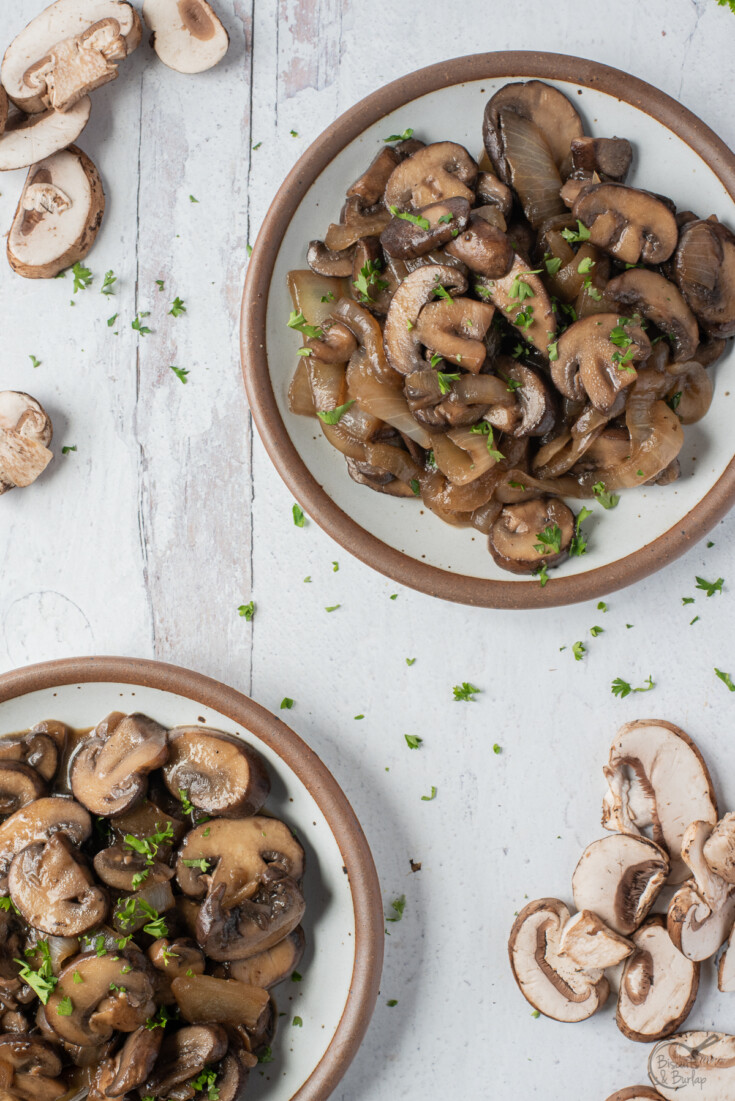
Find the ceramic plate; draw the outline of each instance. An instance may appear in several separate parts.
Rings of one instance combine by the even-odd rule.
[[[686,428],[681,479],[671,485],[623,492],[619,506],[606,514],[598,504],[586,526],[589,536],[588,554],[561,564],[543,589],[537,579],[508,574],[494,564],[481,533],[444,524],[418,502],[381,496],[350,480],[343,458],[331,448],[312,419],[294,416],[287,409],[287,389],[296,363],[300,337],[285,325],[292,305],[285,284],[289,268],[304,268],[308,241],[323,237],[329,222],[338,219],[346,188],[365,168],[388,135],[411,127],[425,142],[448,139],[462,143],[477,157],[482,151],[482,114],[488,98],[508,81],[540,78],[565,92],[581,115],[587,132],[599,136],[626,135],[636,148],[631,185],[671,194],[680,210],[690,208],[707,217],[712,211],[729,224],[735,223],[735,156],[700,120],[663,93],[629,75],[593,62],[559,55],[527,53],[495,53],[461,58],[415,72],[376,92],[342,116],[306,152],[278,191],[259,235],[248,270],[242,313],[242,353],[245,384],[256,424],[278,471],[310,515],[347,549],[378,570],[407,585],[454,601],[496,607],[533,607],[569,603],[600,596],[655,571],[685,551],[723,516],[735,497],[735,451],[731,426],[735,410],[735,355],[731,348],[714,369],[716,398],[702,422]]]
[[[305,895],[308,907],[303,921],[308,946],[300,968],[302,982],[284,982],[274,991],[279,1011],[284,1012],[273,1047],[273,1061],[251,1071],[247,1095],[254,1101],[322,1101],[332,1093],[358,1048],[374,1008],[382,966],[384,928],[380,890],[369,847],[347,799],[325,766],[294,732],[247,697],[201,675],[161,663],[115,658],[85,658],[46,663],[0,676],[0,734],[25,729],[44,719],[55,718],[77,728],[90,727],[112,710],[142,711],[167,726],[199,723],[243,737],[264,756],[273,783],[266,809],[296,828],[306,851]],[[291,1027],[294,1014],[303,1019],[302,1028]]]

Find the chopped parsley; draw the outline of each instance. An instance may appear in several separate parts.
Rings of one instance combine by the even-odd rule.
[[[423,216],[399,211],[395,205],[391,205],[389,209],[391,214],[398,219],[410,222],[425,231],[430,229],[430,221]]]
[[[547,349],[550,361],[553,362],[557,361],[559,357],[558,346],[558,339],[557,341],[551,342],[547,344]]]
[[[735,692],[735,684],[732,679],[730,673],[721,670],[716,667],[715,666],[714,671],[716,675],[726,686],[730,692]]]
[[[407,128],[400,134],[395,134],[383,139],[384,143],[389,143],[409,140],[414,132],[413,128]]]
[[[406,665],[410,667],[411,666],[415,663],[416,659],[415,657],[413,658],[407,658],[405,659]]]
[[[324,335],[323,329],[318,326],[313,326],[308,324],[302,312],[291,311],[287,323],[288,327],[299,331],[308,338],[313,339],[321,339]]]
[[[293,708],[294,704],[294,699],[288,697],[284,697],[281,702],[280,709],[285,709],[289,710]]]
[[[184,384],[188,384],[188,378],[189,370],[184,368],[179,367],[174,365],[170,365],[170,368],[181,382]]]
[[[592,486],[593,493],[604,509],[609,510],[615,508],[620,500],[619,495],[613,493],[609,493],[606,489],[604,482],[599,481]]]
[[[698,576],[696,578],[696,588],[705,591],[707,597],[711,597],[717,592],[722,593],[723,589],[724,579],[720,577],[714,582],[709,582]]]
[[[36,358],[36,356],[31,354],[29,357],[31,361],[33,368],[38,368],[41,364],[43,362]]]
[[[415,735],[408,735],[404,735],[404,737],[407,745],[409,749],[418,749],[424,740],[420,737]]]
[[[204,858],[197,859],[185,859],[181,861],[185,866],[199,869],[202,873],[206,873],[210,867],[210,862]],[[175,953],[169,953],[169,955],[178,955]]]
[[[70,996],[64,995],[60,1000],[57,1006],[57,1014],[61,1016],[71,1016],[74,1010],[73,1002]]]
[[[295,1027],[303,1027],[303,1021],[301,1017],[297,1015],[293,1017],[292,1026]]]
[[[185,814],[193,813],[195,809],[188,796],[187,789],[179,788],[179,794],[182,805],[182,808]]]
[[[581,661],[586,651],[586,647],[582,641],[578,641],[573,644],[572,649],[575,661]]]
[[[555,275],[560,269],[562,265],[562,261],[560,257],[553,256],[545,259],[544,262],[548,275]]]
[[[171,315],[177,317],[186,312],[186,307],[183,300],[178,296],[173,299],[171,309],[167,312]]]
[[[557,554],[561,553],[561,545],[562,533],[560,527],[557,524],[549,525],[541,532],[537,532],[536,536],[539,541],[533,548],[540,554]]]
[[[415,497],[420,497],[420,485],[418,480],[414,478],[409,481],[409,485]]]
[[[142,336],[150,334],[152,331],[147,325],[142,324],[142,320],[149,315],[149,311],[143,311],[136,314],[134,321],[131,324],[132,329],[139,333]]]
[[[373,300],[370,292],[372,287],[378,293],[388,288],[388,282],[380,278],[379,274],[382,269],[382,262],[378,259],[368,261],[361,269],[357,279],[353,281],[353,285],[358,293],[359,301],[364,304],[371,304]]]
[[[291,975],[291,982],[302,982],[302,975],[298,971],[294,970]]]
[[[577,231],[568,228],[562,229],[561,233],[563,238],[570,243],[580,243],[589,240],[590,236],[590,230],[577,218]]]
[[[333,425],[338,424],[341,418],[354,403],[354,398],[345,403],[328,411],[319,411],[317,414],[324,424]]]
[[[482,690],[472,685],[468,682],[462,682],[462,684],[453,686],[453,693],[454,701],[459,702],[475,702],[474,696],[482,691]]]
[[[329,613],[339,609],[342,605],[338,604],[337,605],[325,607],[325,611]]]
[[[107,326],[112,328],[119,315],[120,314],[116,313],[107,319]]]
[[[45,940],[39,940],[36,945],[24,951],[26,956],[35,956],[39,951],[42,957],[40,966],[36,969],[31,968],[25,961],[14,958],[14,962],[20,965],[19,976],[34,992],[45,1006],[57,984],[58,980],[53,973],[50,951],[48,944]]]
[[[71,452],[77,452],[77,445],[64,445],[61,450],[63,455],[65,455]]]
[[[437,788],[432,785],[431,790],[429,795],[425,795],[421,796],[421,801],[432,801],[436,798],[437,792]]]
[[[386,1006],[391,1008],[397,1006],[398,1002],[397,999],[390,999],[386,1001]]]
[[[544,561],[540,566],[540,567],[533,571],[533,575],[538,577],[541,587],[545,587],[549,579],[548,575],[546,562]]]
[[[326,295],[321,296],[320,301],[323,303],[330,303],[335,301],[335,296],[333,292],[329,291]]]
[[[251,599],[251,601],[238,607],[238,612],[240,616],[244,618],[249,622],[254,618],[255,612],[255,603]]]
[[[303,528],[305,525],[305,516],[303,511],[298,504],[293,504],[292,509],[293,522],[296,527]]]
[[[604,612],[608,612],[608,606],[605,601],[600,600],[597,605],[597,610]]]
[[[200,201],[196,198],[191,194],[190,193],[189,198],[190,202],[194,203],[198,203]]]
[[[80,263],[79,261],[72,266],[71,270],[74,278],[73,293],[75,294],[80,290],[87,289],[94,279],[91,270]]]
[[[471,434],[485,435],[487,438],[487,449],[489,454],[498,462],[505,456],[494,447],[494,435],[492,426],[487,421],[483,421],[474,425],[470,429]]]
[[[163,830],[156,822],[156,832],[146,838],[140,839],[131,834],[125,834],[123,845],[145,858],[145,862],[148,867],[153,865],[161,845],[166,845],[173,840],[173,825],[169,819]]]
[[[100,289],[100,293],[107,296],[115,294],[114,288],[117,278],[112,270],[108,270],[104,276],[103,283]]]
[[[604,629],[599,626],[594,626],[590,628],[590,633],[592,637],[597,637],[599,634],[604,633]]]
[[[439,217],[438,222],[440,224],[448,224],[452,222],[455,216],[451,213],[449,213]]]
[[[515,276],[511,285],[508,296],[521,302],[528,298],[535,297],[535,293],[523,276],[539,274],[542,269],[538,269],[534,271],[522,272]]]
[[[575,523],[575,528],[570,545],[569,552],[570,556],[581,556],[586,553],[587,546],[587,542],[581,529],[581,526],[588,517],[592,515],[592,511],[583,506],[576,518]]]
[[[441,394],[445,395],[449,393],[451,389],[451,382],[460,379],[460,373],[445,373],[437,370],[437,378]]]
[[[393,900],[391,904],[392,916],[386,916],[385,920],[388,922],[393,923],[401,921],[403,917],[406,904],[406,899],[405,895],[401,895],[401,896]]]
[[[584,257],[577,266],[578,273],[583,274],[589,273],[595,266],[595,261],[590,257]]]
[[[612,694],[620,698],[624,698],[633,693],[648,692],[656,686],[650,675],[641,687],[632,687],[631,684],[618,677],[613,680],[611,687]]]

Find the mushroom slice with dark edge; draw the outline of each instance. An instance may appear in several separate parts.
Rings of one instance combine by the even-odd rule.
[[[622,936],[629,936],[640,926],[664,885],[669,871],[668,855],[655,843],[645,838],[619,834],[599,839],[586,848],[573,874],[572,885],[575,904],[578,910],[588,909],[597,914],[604,923]]]
[[[207,975],[177,977],[172,983],[173,992],[184,1019],[193,1023],[213,1022],[219,1024],[234,1026],[241,1025],[249,1029],[256,1029],[269,1005],[269,996],[266,990],[229,979],[222,979]]]
[[[583,137],[583,125],[580,117],[568,98],[554,87],[537,80],[527,82],[511,83],[504,86],[488,101],[484,113],[483,136],[486,150],[500,178],[507,184],[512,184],[511,170],[508,164],[504,138],[501,127],[501,112],[505,115],[512,114],[533,124],[543,136],[548,145],[558,172],[566,177],[571,167],[571,142]]]
[[[30,845],[39,842],[44,842],[57,833],[65,833],[76,847],[88,839],[92,830],[91,820],[87,810],[72,799],[56,797],[42,797],[26,807],[15,812],[0,825],[0,877],[5,878],[14,856]]]
[[[104,1091],[105,1096],[111,1098],[121,1097],[143,1084],[152,1072],[162,1045],[163,1029],[142,1026],[129,1034],[117,1055],[113,1057],[110,1078]]]
[[[699,328],[695,317],[678,288],[658,273],[647,269],[635,268],[625,272],[608,282],[605,293],[608,300],[617,302],[653,322],[667,337],[671,346],[673,362],[681,362],[694,359],[699,342]]]
[[[63,113],[51,109],[40,114],[26,115],[18,111],[11,113],[4,131],[0,136],[0,171],[6,171],[27,168],[64,149],[78,138],[88,121],[92,102],[85,96],[69,110]]]
[[[585,909],[571,917],[562,929],[559,941],[559,955],[566,957],[583,970],[603,969],[616,966],[631,955],[635,948],[630,940],[621,936],[605,925],[597,915]]]
[[[32,484],[45,469],[53,456],[48,446],[52,437],[52,425],[47,413],[38,401],[26,393],[6,390],[0,392],[0,495],[14,487],[24,488]]]
[[[503,568],[515,573],[533,573],[544,565],[548,568],[561,562],[567,555],[575,527],[574,514],[563,502],[555,498],[539,498],[517,504],[505,505],[492,527],[489,537],[489,550],[496,563]]]
[[[59,757],[59,752],[55,739],[39,727],[31,730],[24,734],[5,736],[0,739],[0,762],[18,761],[30,766],[47,782],[52,780],[55,774]]]
[[[45,794],[46,785],[40,775],[30,766],[18,761],[0,761],[0,815],[9,815],[21,808],[28,805]]]
[[[729,883],[713,872],[707,862],[704,851],[706,842],[713,832],[712,823],[703,821],[694,821],[685,831],[681,848],[682,857],[691,870],[693,878],[681,886],[670,901],[667,918],[667,928],[672,941],[687,958],[700,961],[712,957],[728,937],[735,921],[735,885]]]
[[[430,302],[420,311],[416,327],[416,334],[421,343],[433,352],[473,373],[478,373],[486,359],[487,352],[483,341],[493,319],[495,308],[491,304],[462,297]]]
[[[630,142],[626,139],[616,138],[595,138],[586,136],[573,139],[571,143],[572,164],[575,172],[583,172],[591,175],[597,173],[602,180],[623,183],[626,178],[632,162],[633,152]]]
[[[646,1086],[633,1086],[617,1091],[606,1100],[609,1101],[662,1101],[662,1095],[650,1087]]]
[[[460,197],[474,203],[474,193],[471,188],[477,178],[478,166],[464,147],[454,142],[444,141],[428,145],[420,149],[396,166],[386,184],[383,202],[388,210],[395,206],[399,211],[417,210],[433,202]]]
[[[244,983],[265,989],[269,989],[283,981],[298,967],[305,948],[305,934],[300,924],[274,946],[245,959],[231,962],[227,967],[229,977]]]
[[[446,245],[446,251],[466,264],[472,271],[491,279],[500,279],[509,272],[516,258],[511,242],[503,231],[490,223],[479,214],[475,213],[471,216],[469,225]]]
[[[105,206],[104,192],[98,171],[90,159],[75,145],[33,165],[29,170],[7,240],[7,254],[10,265],[17,274],[27,278],[50,278],[84,258],[92,247],[101,223]]]
[[[733,947],[734,942],[732,932],[719,960],[717,972],[718,976],[718,988],[721,992],[730,993],[735,992],[735,951]]]
[[[166,938],[158,938],[148,949],[148,957],[155,968],[164,973],[171,979],[185,975],[200,974],[204,972],[206,963],[205,958],[200,948],[189,938],[181,937],[171,942]]]
[[[588,1018],[598,1011],[607,999],[610,988],[602,970],[582,971],[572,962],[559,954],[559,942],[562,930],[570,918],[568,908],[558,899],[546,898],[529,903],[518,915],[513,925],[509,941],[509,954],[512,971],[521,992],[533,1008],[548,1017],[564,1022],[578,1022]]]
[[[184,893],[193,897],[200,897],[222,885],[227,889],[221,904],[230,907],[255,894],[269,868],[274,865],[284,874],[297,881],[304,875],[304,851],[286,824],[279,820],[263,816],[254,816],[239,820],[216,819],[201,825],[188,833],[179,851],[176,869],[177,879]],[[207,872],[203,872],[202,864],[208,864]]]
[[[386,185],[394,169],[405,157],[398,151],[391,146],[386,145],[377,153],[364,173],[347,189],[346,196],[359,198],[361,202],[369,206],[375,205],[382,201]]]
[[[543,436],[553,428],[556,419],[557,401],[553,390],[547,381],[547,377],[540,372],[507,356],[498,356],[494,362],[495,369],[501,378],[511,390],[516,401],[520,417],[509,429],[511,434],[518,438]],[[485,418],[492,423],[492,409]],[[518,384],[515,388],[512,383]]]
[[[228,1043],[226,1031],[216,1023],[186,1026],[166,1035],[163,1040],[154,1068],[139,1091],[141,1096],[150,1094],[155,1097],[168,1098],[176,1087],[196,1077],[209,1065],[216,1062],[226,1054]]]
[[[394,216],[380,235],[380,243],[387,255],[400,259],[412,259],[445,245],[466,228],[470,214],[470,203],[466,198],[457,197],[432,203],[418,209],[412,221],[398,215]]]
[[[426,364],[421,349],[421,343],[416,332],[416,324],[422,308],[434,298],[439,287],[461,294],[467,289],[467,281],[461,273],[448,265],[426,264],[409,273],[393,295],[387,314],[383,335],[386,356],[391,366],[402,375],[409,375],[412,371],[425,370]]]
[[[475,287],[476,292],[484,300],[492,302],[518,331],[525,341],[535,346],[545,359],[549,359],[549,344],[553,343],[557,328],[557,323],[548,291],[535,271],[531,271],[521,257],[516,255],[510,270],[504,276],[492,280],[480,279]]]
[[[197,726],[173,728],[169,733],[168,758],[163,767],[163,777],[170,792],[179,799],[183,791],[194,806],[211,815],[237,818],[255,814],[265,802],[270,790],[270,781],[264,762],[258,753],[243,740],[223,732]]]
[[[352,276],[353,260],[355,248],[354,244],[348,248],[339,251],[328,249],[322,240],[312,240],[309,244],[307,255],[307,263],[312,271],[325,277],[334,277],[347,278]]]
[[[649,1077],[658,1090],[660,1095],[668,1101],[718,1101],[731,1101],[735,1094],[735,1036],[711,1031],[692,1031],[677,1034],[657,1045],[649,1062]]]
[[[104,892],[94,884],[93,874],[76,853],[69,839],[64,834],[56,833],[46,842],[33,843],[16,855],[12,861],[8,878],[10,897],[26,921],[41,932],[58,937],[74,937],[103,922],[109,904]]]
[[[677,727],[663,720],[640,720],[624,724],[619,730],[611,747],[608,763],[603,769],[609,788],[603,799],[602,824],[608,830],[637,835],[651,829],[653,840],[670,854],[669,883],[681,884],[690,873],[680,855],[684,833],[691,822],[700,819],[715,824],[717,820],[717,806],[711,777],[701,754],[689,737]]]
[[[139,44],[141,36],[141,21],[132,5],[122,0],[56,0],[31,21],[16,37],[6,51],[2,61],[2,83],[10,99],[26,113],[36,113],[51,108],[67,114],[83,96],[118,76],[118,69],[113,62],[126,58]]]
[[[672,1034],[683,1024],[693,1007],[698,992],[700,964],[687,959],[675,946],[667,933],[664,916],[656,915],[648,920],[631,935],[636,950],[626,961],[620,982],[616,1018],[619,1029],[630,1039],[639,1042],[653,1042]]]
[[[711,220],[694,220],[682,228],[674,263],[675,276],[681,291],[707,333],[714,337],[727,338],[735,335],[735,235],[721,223]]]
[[[305,901],[296,880],[273,871],[268,873],[254,895],[229,908],[223,906],[225,884],[214,887],[201,905],[197,919],[196,936],[206,955],[211,959],[221,961],[244,959],[273,947],[299,924],[305,911]]]
[[[56,987],[43,1009],[48,1026],[65,1042],[83,1047],[104,1043],[112,1037],[114,1031],[133,1032],[144,1024],[156,1011],[151,980],[145,971],[133,967],[123,953],[116,957],[109,954],[100,956],[86,953],[74,958],[62,969]],[[72,1006],[72,1012],[67,1015],[58,1012],[63,997],[69,1000],[63,1004]],[[75,980],[74,975],[81,976],[81,981]]]
[[[101,850],[95,854],[93,862],[96,874],[105,884],[119,890],[131,892],[144,882],[148,884],[162,882],[172,878],[175,872],[169,865],[159,860],[154,860],[149,864],[146,854],[133,851],[120,843]]]
[[[674,213],[660,199],[648,192],[613,183],[604,183],[583,190],[572,207],[573,216],[589,229],[591,243],[610,253],[623,263],[637,264],[640,260],[650,264],[658,264],[668,259],[677,247],[678,229]]]
[[[62,1072],[62,1063],[58,1054],[49,1043],[35,1035],[24,1033],[5,1033],[0,1036],[0,1065],[7,1064],[15,1073],[39,1075],[48,1078],[57,1078]]]
[[[717,822],[703,846],[703,854],[709,868],[727,883],[735,884],[735,813],[730,812]]]
[[[144,0],[142,13],[145,24],[151,31],[151,45],[159,58],[168,68],[183,74],[195,74],[211,69],[221,61],[229,48],[229,36],[210,4],[203,0]]]
[[[127,715],[114,711],[85,739],[71,765],[71,787],[76,798],[93,813],[102,816],[118,815],[130,808],[145,795],[148,773],[162,766],[168,757],[167,730],[152,719],[139,713]]]
[[[553,383],[564,396],[573,400],[584,400],[587,396],[594,407],[601,412],[613,416],[622,411],[625,390],[635,382],[637,375],[634,364],[647,358],[651,350],[651,344],[641,326],[636,320],[608,313],[594,314],[572,323],[559,338],[557,346],[557,358],[550,364]]]

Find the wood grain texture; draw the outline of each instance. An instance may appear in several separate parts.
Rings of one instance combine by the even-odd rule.
[[[609,599],[608,613],[590,605],[538,613],[502,613],[446,605],[394,586],[339,550],[313,523],[294,528],[290,497],[251,431],[238,364],[238,313],[247,252],[278,183],[310,141],[344,109],[383,83],[424,64],[479,50],[527,48],[580,54],[629,70],[677,97],[734,146],[731,81],[735,18],[711,0],[649,0],[649,4],[527,1],[523,8],[484,0],[413,0],[390,6],[343,0],[217,0],[233,44],[221,68],[189,79],[161,67],[145,43],[121,68],[119,80],[94,94],[92,121],[79,142],[103,173],[109,209],[89,263],[96,277],[91,289],[72,295],[70,279],[30,284],[0,262],[0,387],[29,390],[48,407],[56,428],[54,463],[34,487],[0,500],[0,668],[78,653],[120,653],[175,661],[221,678],[276,711],[284,695],[296,700],[288,719],[330,766],[351,799],[375,852],[387,900],[406,894],[405,919],[390,927],[381,999],[365,1045],[335,1097],[341,1101],[381,1101],[437,1095],[478,1101],[494,1094],[562,1101],[570,1095],[602,1098],[624,1083],[643,1080],[647,1050],[619,1036],[611,1009],[574,1030],[533,1018],[509,977],[505,945],[513,914],[529,898],[555,893],[569,902],[571,873],[584,844],[600,835],[601,768],[617,725],[636,716],[660,715],[688,730],[709,758],[723,806],[735,806],[731,715],[735,699],[714,676],[713,665],[735,672],[732,642],[733,517],[669,570]],[[43,5],[42,0],[2,0],[2,45]],[[0,224],[9,227],[23,175],[0,177]],[[724,1002],[705,984],[698,1018],[729,1029]],[[657,685],[649,695],[616,700],[609,691],[613,676],[641,684],[650,673]],[[696,576],[725,577],[725,594],[708,599],[694,588]],[[483,690],[475,703],[454,703],[451,687],[467,679]],[[119,275],[114,298],[98,293],[108,267]],[[237,615],[237,606],[253,598],[258,608],[252,625]],[[140,337],[130,324],[140,310],[153,333]],[[570,646],[581,639],[588,649],[584,661],[574,662]],[[167,313],[178,294],[188,311],[176,319]],[[405,733],[425,739],[419,751],[406,748]],[[171,363],[190,371],[186,386],[170,370]],[[308,1021],[292,1042],[308,1042]]]

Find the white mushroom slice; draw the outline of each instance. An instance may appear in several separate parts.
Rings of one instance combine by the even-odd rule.
[[[7,252],[9,263],[18,274],[27,278],[50,278],[85,257],[93,244],[100,226],[105,206],[105,197],[100,177],[92,161],[74,145],[32,166],[28,174],[8,237]]]
[[[610,991],[603,973],[598,970],[583,972],[570,960],[559,954],[559,944],[562,930],[571,917],[567,908],[560,900],[547,898],[532,902],[523,909],[514,922],[509,941],[509,953],[512,970],[520,990],[533,1007],[548,1017],[564,1022],[577,1022],[592,1016],[604,1003]]]
[[[48,448],[52,435],[52,427],[50,419],[39,402],[27,394],[13,391],[0,391],[0,495],[13,487],[24,487],[30,485],[44,470],[53,456]]]
[[[610,788],[603,800],[603,825],[606,829],[639,835],[650,828],[655,842],[669,853],[671,861],[670,883],[683,883],[689,874],[680,856],[683,834],[688,825],[695,820],[717,822],[717,807],[711,778],[701,753],[685,733],[673,724],[660,720],[642,720],[628,723],[621,727],[611,748],[608,765],[603,769]]]
[[[694,1004],[698,992],[700,964],[687,959],[675,946],[669,936],[662,916],[658,915],[646,921],[632,936],[636,951],[626,960],[619,989],[616,1020],[619,1028],[629,1039],[640,1042],[652,1042],[674,1033],[687,1018]]]
[[[670,937],[679,950],[691,960],[709,959],[727,939],[735,921],[735,886],[728,883],[709,869],[703,850],[713,828],[709,822],[693,822],[685,832],[682,847],[682,857],[695,877],[683,885],[672,898],[668,909],[667,924]]]
[[[91,91],[117,77],[117,66],[112,63],[128,56],[139,44],[141,36],[140,20],[133,7],[124,0],[56,0],[29,23],[5,51],[0,78],[9,98],[26,113],[39,113],[50,107],[65,112]]]
[[[151,44],[160,60],[171,69],[184,74],[195,74],[211,69],[219,63],[225,55],[229,46],[229,35],[207,0],[144,0],[143,17],[147,26],[152,32]]]
[[[705,842],[703,849],[703,854],[707,864],[713,872],[728,883],[735,884],[735,813],[730,812],[717,822],[712,832]]]
[[[642,923],[665,882],[669,868],[669,860],[665,852],[650,840],[623,834],[617,834],[594,842],[583,853],[573,875],[572,886],[576,908],[592,910],[612,929],[623,936],[628,936]]]
[[[632,954],[634,948],[631,942],[607,927],[595,913],[585,909],[571,918],[562,931],[559,947],[559,955],[567,957],[582,970],[603,969],[616,966]]]
[[[4,131],[0,136],[0,172],[29,167],[65,148],[75,141],[86,125],[92,104],[88,97],[84,97],[65,113],[49,110],[40,114],[26,115],[18,111],[11,113]]]
[[[695,1097],[699,1101],[732,1101],[735,1097],[735,1036],[709,1031],[695,1031],[678,1034],[658,1044],[651,1053],[648,1069],[650,1080],[661,1096],[669,1101],[692,1101]]]

